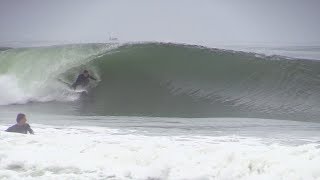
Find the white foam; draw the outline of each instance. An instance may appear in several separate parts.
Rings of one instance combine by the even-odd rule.
[[[191,135],[177,136],[149,136],[143,135],[138,132],[104,128],[82,127],[54,127],[36,125],[34,129],[37,133],[36,135],[23,135],[0,132],[0,179],[77,179],[176,179],[246,179],[250,180],[257,179],[310,179],[320,179],[320,150],[318,144],[306,144],[298,146],[292,146],[277,144],[268,145],[263,143],[263,139],[237,136],[223,136],[219,137]],[[1,125],[0,130],[5,128]]]
[[[14,76],[3,75],[1,76],[0,74],[0,105],[3,105],[15,103],[25,103],[29,99],[29,95],[24,93],[19,87],[17,82],[17,78],[13,77]]]
[[[52,84],[45,84],[37,88],[36,86],[31,91],[20,85],[18,78],[13,75],[0,75],[0,105],[17,104],[23,104],[32,101],[44,102],[57,100],[58,101],[71,101],[75,100],[79,98],[79,93],[75,92],[64,86],[53,81]]]

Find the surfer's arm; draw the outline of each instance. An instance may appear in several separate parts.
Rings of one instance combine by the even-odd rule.
[[[27,124],[27,130],[30,134],[34,134],[34,132],[31,128],[29,124]]]
[[[97,79],[90,75],[89,78],[96,81]]]
[[[12,126],[10,127],[5,131],[8,132],[14,132],[14,126]]]
[[[28,130],[29,133],[34,135],[34,131],[30,128]]]

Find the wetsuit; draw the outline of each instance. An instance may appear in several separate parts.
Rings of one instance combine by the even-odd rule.
[[[96,80],[95,78],[89,75],[87,77],[83,74],[80,74],[77,79],[76,82],[71,86],[75,89],[77,86],[82,85],[80,86],[85,86],[89,83],[89,79]]]
[[[6,130],[8,132],[12,132],[26,134],[29,132],[30,134],[34,134],[34,132],[31,128],[29,124],[20,125],[16,124],[10,127]]]

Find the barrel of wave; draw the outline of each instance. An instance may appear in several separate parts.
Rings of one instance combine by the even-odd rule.
[[[24,48],[12,49],[0,52],[0,61],[1,65],[0,70],[0,86],[2,87],[0,91],[0,101],[1,105],[12,104],[22,104],[31,101],[38,101],[42,102],[47,101],[71,101],[78,98],[79,94],[72,92],[69,88],[57,81],[59,76],[70,69],[89,62],[98,56],[107,52],[115,47],[115,45],[101,44],[79,44],[77,45],[72,45],[56,46],[33,48]]]

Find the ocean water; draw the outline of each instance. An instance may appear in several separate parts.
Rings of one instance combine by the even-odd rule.
[[[279,48],[243,47],[230,50],[178,44],[162,43],[141,43],[113,44],[80,44],[40,47],[8,49],[0,51],[0,179],[139,179],[265,179],[320,179],[320,126],[319,122],[320,94],[320,65],[317,47],[291,47]],[[32,136],[3,132],[7,127],[14,123],[16,114],[20,112],[26,113],[30,123],[36,134]],[[71,84],[80,71],[87,69],[99,80],[91,83],[86,95],[70,90],[67,84]]]

